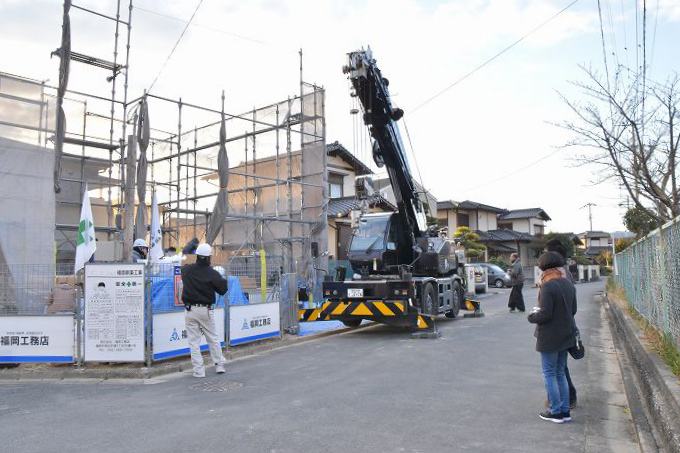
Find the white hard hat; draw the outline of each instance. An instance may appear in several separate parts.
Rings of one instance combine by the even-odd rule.
[[[212,252],[212,249],[210,245],[205,243],[199,244],[196,250],[196,255],[201,256],[207,257],[211,256]]]
[[[148,246],[145,240],[143,239],[136,239],[133,244],[133,247],[144,247],[148,248]]]

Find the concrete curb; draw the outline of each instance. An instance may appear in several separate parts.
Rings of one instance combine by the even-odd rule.
[[[192,370],[190,359],[186,356],[174,359],[157,362],[150,368],[142,366],[131,368],[129,364],[111,365],[118,368],[101,369],[71,368],[44,370],[22,370],[21,367],[13,369],[0,369],[0,381],[49,380],[88,379],[98,380],[121,379],[151,379],[168,374]],[[268,340],[252,344],[228,348],[224,353],[225,358],[232,360],[239,359],[290,346],[331,336],[369,328],[379,324],[373,323],[366,323],[356,328],[341,328],[301,337],[295,336],[285,336],[281,339]]]
[[[663,447],[667,452],[680,453],[680,389],[677,378],[659,356],[645,347],[642,341],[643,333],[637,326],[620,308],[617,304],[612,302],[607,297],[612,329],[620,341],[627,356],[630,361],[632,371],[638,383],[638,390],[641,395],[641,399],[651,423],[656,432]]]

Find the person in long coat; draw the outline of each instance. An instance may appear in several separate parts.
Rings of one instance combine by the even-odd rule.
[[[546,274],[554,274],[554,278],[545,278],[539,292],[539,305],[532,310],[528,317],[529,322],[536,324],[535,334],[536,340],[536,349],[541,355],[543,378],[550,406],[550,410],[540,414],[540,418],[556,423],[562,423],[571,421],[569,405],[569,390],[565,372],[568,349],[575,345],[575,329],[574,316],[577,311],[576,289],[569,279],[565,278],[561,268],[564,264],[563,258],[557,252],[549,252],[541,255],[539,259],[539,268]]]

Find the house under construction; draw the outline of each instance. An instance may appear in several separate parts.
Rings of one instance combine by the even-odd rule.
[[[128,93],[129,82],[135,71],[128,64],[135,45],[131,38],[133,9],[131,0],[117,0],[115,13],[88,10],[65,0],[64,5],[62,42],[53,55],[61,60],[58,85],[0,72],[0,265],[13,270],[3,278],[23,281],[26,265],[52,266],[52,277],[61,263],[69,268],[74,259],[83,196],[87,190],[92,206],[98,245],[96,259],[104,261],[128,260],[134,237],[146,237],[152,201],[156,196],[162,218],[163,246],[180,248],[193,238],[214,244],[215,264],[225,265],[257,255],[263,250],[284,273],[294,273],[314,287],[324,276],[316,271],[327,268],[327,185],[323,88],[302,81],[302,54],[299,87],[291,87],[295,94],[270,105],[239,114],[225,112],[225,93],[217,89],[213,108],[152,93]],[[71,31],[73,15],[87,15],[89,20],[100,20],[115,24],[111,60],[71,51],[79,46]],[[101,72],[101,90],[91,93],[69,82],[69,75],[87,66]]]

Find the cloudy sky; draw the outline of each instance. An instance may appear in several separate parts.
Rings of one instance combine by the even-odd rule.
[[[581,0],[497,58],[457,84],[459,80],[569,5],[572,0],[344,0],[340,1],[262,0],[241,1],[209,0],[135,0],[133,13],[130,62],[130,95],[135,98],[154,83],[153,93],[219,109],[221,91],[225,89],[229,113],[240,113],[299,93],[299,48],[304,50],[304,79],[327,89],[327,142],[339,141],[366,160],[368,149],[354,127],[348,83],[341,69],[347,52],[370,45],[384,75],[389,78],[394,102],[404,109],[415,156],[408,152],[415,175],[440,200],[472,200],[508,209],[542,207],[553,219],[548,228],[554,231],[582,231],[588,229],[588,211],[581,206],[593,202],[593,229],[622,230],[620,203],[626,201],[616,184],[593,185],[595,167],[577,166],[573,157],[588,150],[561,149],[573,137],[553,124],[573,118],[558,93],[578,101],[583,96],[570,82],[585,79],[579,64],[604,72],[601,30],[604,34],[609,70],[614,74],[617,63],[633,71],[642,61],[643,0],[600,0],[602,23],[597,0]],[[0,0],[0,70],[57,84],[58,60],[48,55],[59,46],[61,27],[61,2],[57,0]],[[680,0],[648,0],[646,28],[648,77],[659,82],[678,69],[677,44],[680,40]],[[73,10],[73,51],[112,60],[113,23]],[[73,70],[69,87],[104,93],[108,88],[101,73],[79,68]],[[115,13],[115,0],[80,0],[77,4],[109,14]],[[199,2],[201,6],[170,60],[166,60]]]

